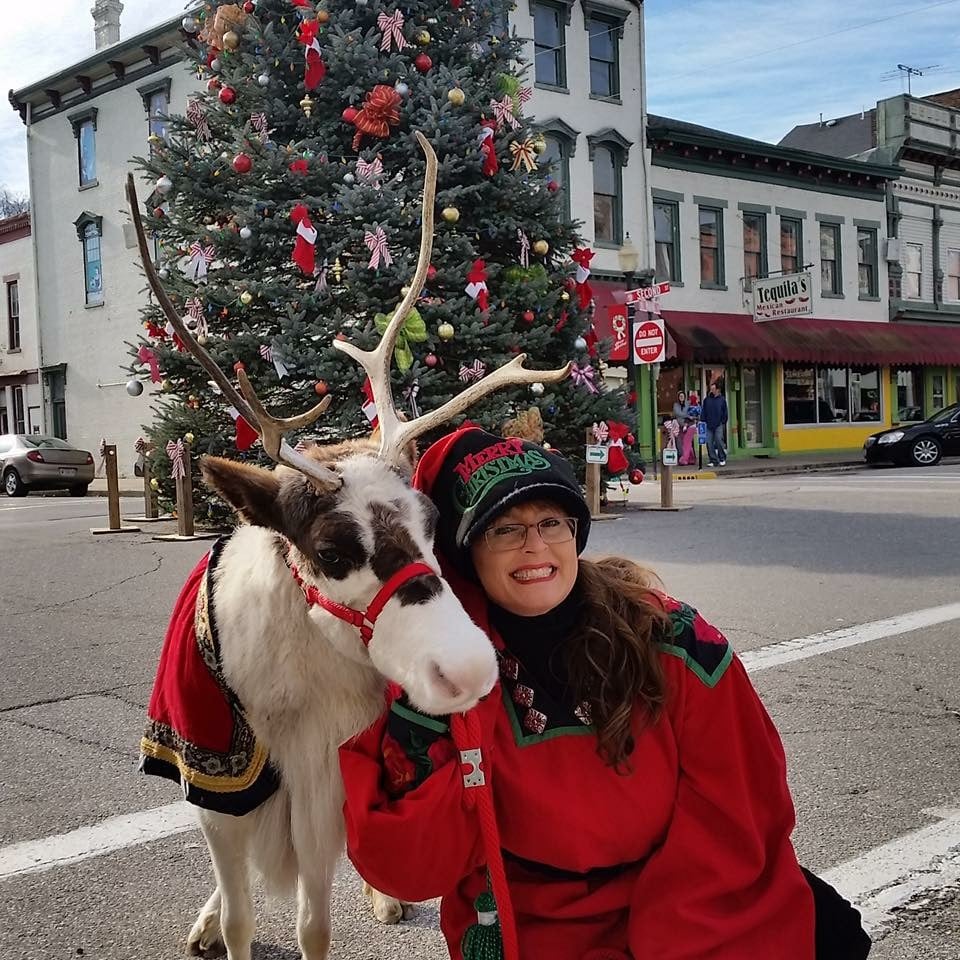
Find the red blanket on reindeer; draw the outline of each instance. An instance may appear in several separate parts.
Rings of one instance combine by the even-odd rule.
[[[176,602],[166,634],[148,712],[148,726],[141,741],[141,770],[148,774],[162,776],[180,783],[186,799],[197,806],[238,816],[246,814],[264,802],[279,786],[279,779],[262,745],[258,743],[245,719],[242,708],[223,678],[218,637],[211,597],[213,576],[222,551],[223,540],[218,542],[191,572]]]

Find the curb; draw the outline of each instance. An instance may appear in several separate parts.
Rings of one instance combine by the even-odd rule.
[[[707,480],[714,480],[718,479],[718,474],[714,471],[702,471],[702,472],[690,474],[675,474],[673,478],[676,481]]]

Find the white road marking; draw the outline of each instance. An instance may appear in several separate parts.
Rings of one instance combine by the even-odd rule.
[[[888,637],[896,636],[932,626],[960,619],[960,603],[951,603],[880,620],[771,644],[741,654],[741,659],[749,672],[756,672]]]
[[[874,934],[879,932],[893,920],[892,912],[927,893],[960,884],[960,808],[923,810],[924,814],[937,818],[937,822],[914,831],[833,868],[823,874],[823,878],[834,886],[860,909],[867,929]]]
[[[0,848],[0,881],[27,874],[39,873],[132,846],[197,829],[198,825],[195,810],[188,804],[182,801],[160,807],[110,818],[90,826],[82,827],[67,833],[14,844]]]
[[[0,881],[48,870],[197,829],[195,811],[183,801],[112,818],[65,833],[0,847]],[[740,654],[747,670],[754,672],[824,654],[843,648],[909,632],[929,626],[960,619],[960,602],[918,611],[887,619],[773,644]],[[955,826],[959,836],[953,844],[960,843],[960,809]],[[858,876],[849,865],[851,877]],[[895,859],[892,854],[889,863],[894,865]]]

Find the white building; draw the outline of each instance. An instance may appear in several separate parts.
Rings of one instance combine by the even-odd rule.
[[[889,321],[886,189],[899,175],[898,168],[789,149],[666,118],[649,117],[647,136],[652,152],[651,182],[658,281],[670,281],[671,291],[662,301],[663,316],[674,343],[674,358],[661,369],[656,412],[669,415],[679,389],[694,390],[702,397],[711,383],[719,380],[725,389],[731,416],[728,434],[731,456],[860,449],[866,436],[899,417],[889,386],[889,364],[913,349],[908,336],[898,338]],[[807,315],[755,322],[753,278],[807,274]]]
[[[0,434],[11,433],[30,434],[42,432],[41,395],[38,373],[36,291],[30,215],[24,214],[0,221],[0,316]]]
[[[855,157],[901,166],[904,175],[889,185],[886,210],[890,234],[891,285],[890,316],[897,328],[928,344],[923,357],[905,357],[891,370],[900,420],[919,420],[960,399],[960,89],[922,98],[901,95],[879,102],[874,110],[794,128],[782,141],[783,145],[817,150],[839,157]]]
[[[26,126],[39,281],[40,355],[45,400],[39,418],[42,429],[59,432],[81,447],[95,449],[101,437],[117,444],[121,473],[132,473],[135,440],[151,417],[148,394],[133,400],[125,391],[128,344],[136,342],[145,292],[125,211],[124,182],[132,157],[146,154],[148,136],[158,114],[184,112],[188,95],[200,86],[195,73],[188,72],[178,53],[180,17],[130,39],[120,40],[118,0],[98,0],[94,9],[98,49],[91,57],[9,95]],[[546,125],[548,150],[544,158],[566,191],[572,216],[584,223],[584,237],[596,248],[595,277],[620,277],[618,252],[628,233],[639,252],[639,272],[652,263],[648,223],[644,141],[643,5],[639,0],[523,0],[511,14],[511,25],[521,37],[528,37],[534,95],[527,109]]]

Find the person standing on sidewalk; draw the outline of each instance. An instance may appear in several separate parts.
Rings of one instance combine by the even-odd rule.
[[[720,392],[718,382],[713,382],[710,386],[708,396],[704,398],[702,409],[702,418],[706,424],[706,429],[708,455],[711,466],[724,466],[726,462],[725,431],[728,420],[728,406],[725,398]]]

